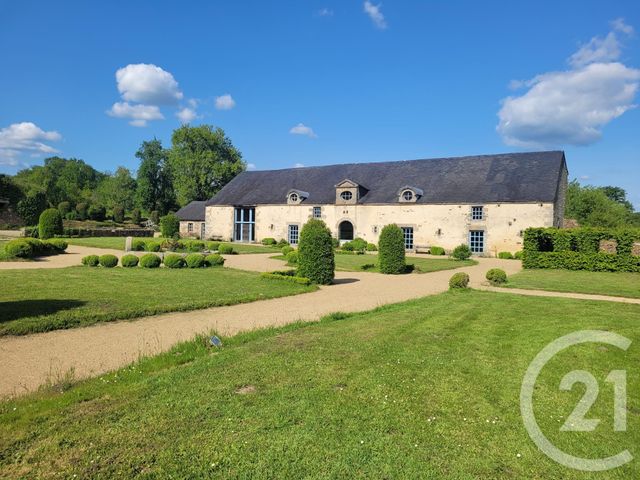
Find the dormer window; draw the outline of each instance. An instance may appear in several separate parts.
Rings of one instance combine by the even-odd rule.
[[[424,192],[420,189],[416,187],[404,186],[398,192],[398,198],[399,202],[404,203],[414,203],[422,196]]]
[[[366,189],[357,183],[348,179],[346,179],[335,185],[336,191],[336,204],[341,205],[352,205],[357,204],[362,195],[366,193]]]
[[[340,195],[341,199],[345,201],[349,201],[352,200],[353,196],[352,192],[350,191],[342,191]]]
[[[290,190],[287,194],[287,203],[290,204],[299,204],[309,197],[309,193],[293,189],[295,190]]]
[[[299,198],[297,193],[291,193],[289,197],[289,199],[291,202],[295,202],[297,203]]]

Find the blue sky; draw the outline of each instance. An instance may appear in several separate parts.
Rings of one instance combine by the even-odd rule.
[[[626,187],[636,208],[640,208],[640,109],[635,108],[640,80],[640,2],[563,2],[307,1],[224,1],[198,2],[119,1],[35,2],[0,1],[0,172],[12,173],[53,153],[83,159],[102,171],[113,171],[120,165],[136,170],[135,152],[141,142],[157,136],[168,147],[171,133],[184,120],[223,127],[252,168],[263,169],[348,162],[380,161],[547,149],[565,149],[572,178],[597,185],[612,184]]]

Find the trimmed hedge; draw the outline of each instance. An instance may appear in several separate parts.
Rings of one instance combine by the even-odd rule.
[[[52,250],[56,253],[63,253],[68,248],[68,244],[64,239],[56,238],[51,238],[53,239],[46,240],[44,243],[50,246]]]
[[[451,277],[449,281],[449,289],[463,289],[468,287],[469,281],[469,274],[462,272],[458,272]]]
[[[293,251],[289,252],[286,256],[287,262],[290,264],[294,265],[298,263],[299,259],[299,255],[298,251]]]
[[[523,252],[521,249],[520,251],[516,251],[513,256],[514,258],[515,259],[522,260],[523,256]]]
[[[281,248],[282,247],[290,245],[288,241],[284,239],[280,239],[277,243],[276,246]]]
[[[301,228],[298,249],[298,275],[308,279],[313,283],[324,284],[329,284],[333,281],[335,274],[335,260],[331,232],[323,221],[318,219],[311,219]]]
[[[99,257],[96,255],[89,255],[82,258],[81,263],[86,266],[95,267],[99,266]]]
[[[503,259],[513,259],[514,257],[512,253],[510,252],[506,252],[499,252],[498,254],[498,258]]]
[[[343,244],[341,248],[343,250],[348,251],[365,252],[367,248],[368,243],[363,239],[358,237],[350,241]]]
[[[27,258],[31,258],[39,256],[60,254],[64,252],[68,246],[67,242],[62,239],[51,239],[43,241],[35,238],[19,238],[7,242],[4,249],[6,255],[10,257]]]
[[[160,218],[160,227],[162,236],[169,238],[179,233],[180,220],[175,214],[171,213]]]
[[[146,243],[144,240],[138,239],[134,239],[133,238],[131,247],[133,251],[144,251],[146,248]]]
[[[402,229],[395,224],[391,224],[384,227],[381,232],[379,242],[379,264],[381,273],[388,274],[399,274],[407,272],[406,270],[404,235]]]
[[[366,251],[375,252],[373,251],[378,251],[378,250],[377,246],[373,243],[367,243]]]
[[[114,255],[108,254],[104,254],[106,255],[101,255],[99,258],[99,262],[102,267],[109,268],[113,268],[117,266],[118,262],[118,258]]]
[[[496,268],[488,270],[486,274],[486,278],[491,284],[495,286],[503,284],[507,282],[507,276],[505,271],[501,269]]]
[[[182,256],[178,254],[168,254],[164,256],[164,265],[168,268],[177,269],[185,267],[186,263]]]
[[[210,251],[218,251],[220,244],[220,242],[210,241],[212,242],[207,242],[207,249]]]
[[[596,271],[609,271],[640,272],[640,256],[632,254],[635,242],[640,242],[640,229],[608,229],[586,228],[568,229],[546,228],[528,228],[524,235],[522,259],[524,268],[562,269]],[[600,242],[609,240],[616,241],[616,253],[611,253],[600,251]]]
[[[193,253],[185,256],[185,262],[189,268],[202,268],[206,266],[205,261],[205,255],[198,253]]]
[[[291,252],[295,250],[294,248],[288,245],[287,245],[281,248],[282,255],[286,256]]]
[[[205,261],[207,265],[212,267],[215,266],[220,266],[224,265],[225,260],[221,255],[217,254],[210,254],[205,257]]]
[[[13,257],[26,258],[30,258],[34,256],[34,250],[32,245],[21,238],[16,240],[11,240],[6,244],[4,249],[6,254]]]
[[[445,249],[442,247],[436,246],[432,246],[429,251],[431,255],[436,255],[440,256],[445,255]]]
[[[309,285],[312,283],[311,280],[305,277],[294,276],[288,275],[284,275],[279,273],[271,272],[264,272],[260,274],[262,278],[277,280],[285,281],[298,284],[305,285]]]
[[[275,239],[270,237],[267,237],[262,239],[261,243],[266,246],[276,245],[277,243]]]
[[[225,254],[229,255],[230,254],[234,254],[234,250],[232,245],[226,244],[220,244],[217,249],[219,254]]]
[[[465,244],[458,245],[460,246],[455,247],[452,253],[453,258],[457,260],[466,260],[470,258],[471,256],[471,251],[469,247]]]
[[[149,253],[142,256],[139,261],[139,265],[144,268],[158,268],[162,262],[161,258],[157,255],[152,253]]]
[[[127,254],[129,255],[125,255],[120,259],[122,267],[129,268],[135,267],[139,264],[139,260],[137,256],[132,254]]]
[[[38,226],[39,238],[44,239],[52,238],[56,235],[63,235],[63,225],[62,216],[59,210],[54,208],[46,209],[40,214]]]

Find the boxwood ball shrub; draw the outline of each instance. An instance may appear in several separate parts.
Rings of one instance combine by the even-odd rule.
[[[51,246],[53,251],[56,253],[61,253],[65,252],[68,247],[68,242],[63,239],[57,238],[53,238],[51,239],[50,239],[45,242],[47,245]]]
[[[186,249],[190,252],[201,252],[205,250],[205,244],[203,241],[194,240],[186,242]]]
[[[207,243],[207,249],[210,251],[217,251],[220,245],[220,242],[212,241]]]
[[[378,250],[377,246],[373,243],[368,243],[366,247],[366,250],[372,252],[376,251]]]
[[[133,239],[132,242],[132,250],[135,251],[144,251],[146,248],[146,243],[144,240],[138,239]]]
[[[294,248],[288,245],[287,245],[281,248],[282,255],[287,256],[290,252],[294,251]]]
[[[189,268],[200,268],[205,267],[205,255],[198,253],[193,253],[186,256],[185,259],[186,263]]]
[[[149,241],[145,243],[145,250],[151,252],[159,252],[161,248],[161,242],[155,241]]]
[[[99,265],[99,257],[96,255],[89,255],[82,258],[81,263],[86,266],[95,267]]]
[[[486,279],[493,285],[499,285],[507,282],[507,276],[504,270],[496,268],[488,270],[486,274]]]
[[[164,259],[164,263],[165,267],[174,269],[175,268],[182,268],[186,265],[185,261],[181,255],[173,253],[175,254],[169,254],[165,255]]]
[[[161,263],[161,259],[157,254],[149,253],[142,256],[139,261],[139,265],[144,268],[158,268]]]
[[[298,249],[298,267],[297,276],[309,279],[311,282],[319,284],[330,284],[333,280],[335,273],[335,259],[331,232],[323,221],[318,219],[311,219],[301,228]]]
[[[263,238],[261,243],[264,245],[268,246],[275,245],[277,243],[275,239],[270,237],[266,237],[268,238]]]
[[[112,268],[118,265],[118,259],[119,258],[114,255],[108,254],[106,254],[99,257],[99,261],[100,265],[106,268]]]
[[[160,219],[160,228],[162,236],[169,238],[179,233],[179,218],[175,214],[171,213],[164,216]]]
[[[205,257],[205,261],[207,265],[212,267],[215,266],[221,266],[224,264],[225,260],[221,255],[217,254],[210,254]]]
[[[128,268],[135,267],[138,265],[139,261],[138,257],[135,255],[131,254],[127,254],[122,257],[120,261],[122,266]]]
[[[299,257],[298,251],[293,251],[289,252],[286,256],[287,262],[290,264],[294,265],[298,263]]]
[[[234,252],[233,246],[226,244],[220,244],[218,247],[218,253],[221,254],[233,254]]]
[[[451,277],[449,281],[449,289],[462,289],[468,287],[469,279],[469,274],[462,272],[458,272]]]
[[[520,251],[515,252],[513,256],[514,258],[515,259],[522,260],[523,256],[523,251],[520,250]]]
[[[288,241],[284,239],[280,239],[277,243],[277,247],[282,247],[290,245]]]
[[[44,239],[52,238],[56,235],[62,235],[63,231],[63,225],[62,216],[58,209],[51,208],[46,210],[45,210],[40,214],[38,226],[39,238]]]
[[[29,258],[35,255],[33,246],[28,242],[22,239],[16,239],[8,242],[5,246],[5,253],[10,256],[22,258]]]
[[[457,260],[465,260],[470,258],[471,256],[471,252],[469,247],[465,244],[462,244],[456,247],[455,247],[452,253],[453,258]]]
[[[445,255],[445,249],[441,247],[437,246],[434,246],[430,248],[430,254],[433,255],[442,256],[440,255]]]
[[[510,252],[499,252],[498,254],[498,258],[503,259],[513,259],[514,257],[512,253]]]
[[[402,229],[395,224],[391,224],[384,227],[381,232],[379,242],[379,263],[381,273],[388,274],[398,274],[406,272],[405,252],[404,235]]]

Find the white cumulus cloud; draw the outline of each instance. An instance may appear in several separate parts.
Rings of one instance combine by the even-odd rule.
[[[257,169],[257,166],[253,163],[248,163],[247,166],[247,170],[252,171]]]
[[[620,46],[615,32],[610,32],[605,38],[594,37],[567,60],[572,68],[568,70],[544,73],[524,82],[512,82],[513,87],[527,87],[527,91],[518,96],[510,96],[502,100],[502,107],[498,113],[499,121],[497,130],[506,144],[528,148],[545,148],[554,146],[590,144],[600,139],[604,126],[627,111],[636,107],[634,102],[640,83],[640,71],[616,61],[620,55]],[[622,31],[622,27],[618,25],[617,30]]]
[[[632,26],[626,24],[623,18],[618,18],[610,22],[611,27],[615,30],[626,34],[627,35],[631,35],[635,32]]]
[[[236,103],[230,94],[225,94],[220,96],[216,97],[215,102],[215,108],[219,110],[229,110],[235,107]]]
[[[138,127],[146,127],[148,121],[165,119],[158,106],[155,105],[131,104],[127,102],[116,102],[107,113],[111,116],[119,118],[128,118],[130,125]]]
[[[7,127],[0,129],[0,165],[8,165],[13,166],[18,165],[20,156],[27,153],[33,156],[38,156],[42,154],[51,154],[58,153],[58,150],[44,142],[56,142],[62,139],[61,135],[56,131],[45,131],[32,122],[13,123]]]
[[[334,11],[331,9],[325,7],[317,11],[317,15],[321,17],[329,17],[334,15]]]
[[[182,123],[189,123],[198,118],[197,112],[192,108],[188,107],[184,107],[176,112],[176,115]]]
[[[302,123],[300,123],[290,129],[289,132],[291,134],[298,135],[302,135],[306,136],[310,138],[317,138],[317,136],[311,127],[307,126]]]
[[[116,75],[117,87],[124,101],[155,105],[161,105],[174,104],[183,98],[183,94],[180,90],[177,82],[174,78],[172,74],[153,64],[130,64],[117,70]]]
[[[368,0],[366,0],[363,5],[364,11],[370,18],[376,27],[380,29],[387,29],[387,24],[385,18],[381,11],[382,3],[375,5]]]

